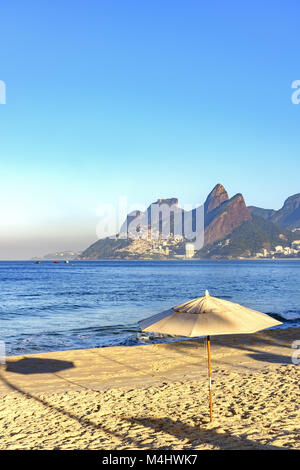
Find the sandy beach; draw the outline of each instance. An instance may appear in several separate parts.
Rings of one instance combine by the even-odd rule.
[[[0,377],[0,449],[296,449],[300,449],[299,366],[292,363],[292,342],[300,339],[300,328],[294,329],[264,331],[254,335],[212,337],[213,400],[214,404],[214,422],[209,421],[206,350],[202,340],[190,340],[182,342],[131,347],[119,347],[55,352],[24,356],[8,357],[6,366],[1,366]]]

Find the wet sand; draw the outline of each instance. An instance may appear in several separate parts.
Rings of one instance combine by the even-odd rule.
[[[292,342],[300,339],[300,328],[284,330],[271,330],[252,335],[212,337],[212,356],[214,421],[209,423],[207,369],[207,357],[203,340],[190,340],[182,342],[131,347],[120,347],[67,351],[9,357],[6,366],[2,366],[0,372],[0,449],[293,449],[300,448],[299,376],[300,366],[292,363]]]

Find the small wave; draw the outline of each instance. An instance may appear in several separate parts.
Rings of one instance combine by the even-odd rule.
[[[92,292],[88,291],[81,291],[75,290],[73,291],[55,292],[55,296],[58,297],[63,296],[61,297],[65,297],[69,295],[71,296],[75,296],[79,298],[83,296],[99,296],[99,291]]]
[[[283,318],[287,319],[288,320],[295,320],[300,318],[300,310],[298,309],[289,309],[291,310],[287,310],[282,314]]]
[[[272,312],[268,313],[267,314],[280,321],[287,322],[291,322],[300,319],[300,310],[295,310],[288,310],[284,312],[280,313],[276,313]]]
[[[23,294],[18,294],[14,295],[18,298],[20,297],[21,298],[30,298],[39,297],[42,295],[40,294],[25,294],[21,293]]]

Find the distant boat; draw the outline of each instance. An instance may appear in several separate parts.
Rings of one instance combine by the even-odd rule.
[[[56,264],[60,262],[61,261],[56,260],[54,261],[52,262]]]
[[[65,263],[68,264],[69,262],[69,260],[65,260]]]
[[[39,260],[35,261],[35,264],[40,264],[41,262],[42,261]]]

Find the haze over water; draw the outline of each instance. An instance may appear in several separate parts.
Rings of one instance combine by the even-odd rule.
[[[300,263],[296,261],[271,261],[85,261],[55,264],[48,262],[37,264],[30,262],[0,262],[0,339],[5,341],[8,355],[116,345],[132,345],[165,340],[151,336],[148,340],[141,336],[136,322],[141,319],[189,299],[201,296],[207,288],[211,295],[237,302],[254,309],[276,316],[284,323],[282,328],[300,326]]]

